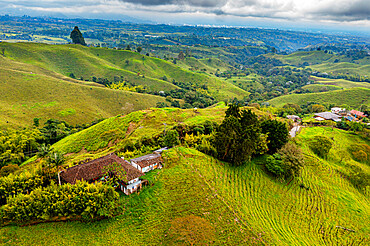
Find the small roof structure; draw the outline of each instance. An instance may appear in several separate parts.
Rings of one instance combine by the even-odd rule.
[[[142,168],[144,168],[151,165],[158,163],[162,163],[162,159],[160,154],[155,153],[151,153],[153,154],[150,154],[136,158],[130,160],[131,162],[136,164],[140,166]]]
[[[331,120],[338,121],[336,120],[340,119],[341,116],[330,112],[323,112],[319,113],[315,113],[314,116],[315,118],[320,117],[326,120]]]
[[[97,159],[78,165],[72,167],[65,170],[60,173],[61,178],[66,182],[71,184],[75,184],[77,180],[81,180],[90,181],[103,176],[104,174],[102,169],[106,166],[115,162],[121,165],[126,172],[127,180],[128,181],[135,179],[144,175],[144,174],[137,169],[133,167],[130,163],[113,153],[107,155]]]
[[[362,118],[366,116],[365,115],[363,112],[355,110],[351,110],[350,113],[357,118],[360,117]]]
[[[153,152],[153,153],[158,154],[160,154],[164,151],[170,149],[168,147],[164,147],[159,149],[158,149]]]
[[[286,116],[288,119],[295,120],[300,120],[300,117],[296,115],[288,115]]]

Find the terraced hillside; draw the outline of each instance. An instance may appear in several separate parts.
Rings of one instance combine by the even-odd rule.
[[[337,90],[325,92],[318,93],[296,94],[292,94],[286,95],[271,99],[269,102],[272,106],[281,107],[287,103],[294,103],[300,105],[305,104],[308,102],[324,103],[329,104],[341,105],[346,104],[353,108],[357,108],[361,105],[370,105],[370,89],[364,88],[350,88],[352,89],[341,90]]]
[[[229,83],[204,74],[195,73],[179,67],[169,62],[159,59],[142,55],[138,53],[124,50],[117,50],[101,48],[90,48],[77,45],[51,45],[31,43],[19,43],[15,44],[5,43],[1,43],[0,47],[5,49],[5,53],[6,57],[21,62],[34,65],[68,76],[72,73],[77,78],[92,79],[92,77],[101,78],[107,78],[111,81],[114,81],[114,77],[122,77],[124,80],[137,85],[143,85],[152,91],[167,91],[179,88],[171,82],[175,81],[192,84],[197,87],[205,87],[209,94],[219,100],[236,97],[241,98],[249,93]]]
[[[0,127],[29,126],[33,124],[33,118],[41,118],[41,123],[51,118],[63,120],[72,124],[77,124],[88,123],[96,119],[111,117],[118,114],[126,113],[155,106],[157,102],[163,102],[164,98],[162,97],[130,92],[112,90],[95,83],[79,81],[34,65],[17,62],[5,57],[0,56],[0,88],[1,92],[0,103]]]
[[[138,244],[147,245],[188,245],[175,223],[194,215],[198,220],[193,229],[189,226],[194,235],[206,228],[209,233],[208,244],[221,245],[361,245],[368,245],[370,229],[368,222],[370,217],[369,196],[369,188],[361,192],[353,186],[345,175],[348,171],[349,165],[355,165],[368,174],[370,170],[369,166],[353,160],[347,149],[350,144],[357,143],[369,144],[368,140],[344,131],[330,128],[317,127],[303,129],[297,139],[305,154],[305,164],[301,178],[288,182],[283,182],[274,179],[264,172],[259,159],[239,167],[233,167],[193,149],[182,147],[176,147],[164,153],[165,164],[162,170],[152,172],[144,177],[155,184],[145,188],[140,193],[127,197],[121,197],[121,203],[124,210],[123,214],[112,219],[88,223],[74,222],[41,224],[27,227],[8,226],[0,229],[0,242],[6,244],[12,243],[33,245],[40,244],[57,244],[82,245],[89,244],[93,239],[97,244],[126,245]],[[168,127],[183,122],[187,124],[198,124],[207,120],[220,121],[224,115],[225,107],[217,107],[213,109],[199,110],[199,114],[189,110],[157,109],[141,112],[135,112],[124,117],[114,117],[69,137],[53,146],[58,150],[69,150],[74,153],[68,155],[69,162],[88,157],[92,157],[119,150],[120,140],[113,135],[102,134],[110,129],[116,131],[122,138],[136,140],[164,130],[163,121],[168,122]],[[307,146],[308,139],[316,135],[325,135],[335,140],[334,146],[326,159],[322,159],[313,154]],[[94,147],[89,140],[105,135],[107,142],[114,140],[117,145],[108,144]]]

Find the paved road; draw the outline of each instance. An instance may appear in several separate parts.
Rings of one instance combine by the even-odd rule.
[[[295,125],[290,131],[289,133],[292,138],[296,136],[296,134],[299,130],[301,126],[299,125]]]

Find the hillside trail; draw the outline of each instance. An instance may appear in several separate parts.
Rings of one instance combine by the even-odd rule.
[[[290,135],[293,139],[299,131],[301,127],[298,123],[294,123],[293,127],[289,132]]]

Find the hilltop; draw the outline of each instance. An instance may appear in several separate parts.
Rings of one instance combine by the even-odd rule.
[[[20,63],[5,57],[0,56],[0,85],[2,93],[0,101],[0,126],[5,127],[23,127],[33,125],[33,118],[40,118],[42,122],[50,118],[64,120],[72,124],[76,124],[89,123],[95,119],[111,117],[121,113],[127,113],[137,110],[155,106],[157,102],[165,102],[163,97],[124,91],[111,90],[96,83],[76,80],[31,64]]]
[[[370,105],[370,89],[364,88],[354,88],[343,90],[336,88],[339,90],[334,90],[332,91],[315,93],[297,94],[292,94],[286,95],[271,99],[267,102],[276,107],[281,107],[287,103],[294,103],[300,105],[305,104],[308,102],[313,102],[323,104],[328,104],[341,105],[345,104],[351,106],[349,107],[358,108],[362,105]]]
[[[73,245],[90,243],[92,237],[96,243],[109,243],[115,245],[130,245],[134,244],[155,245],[162,243],[168,245],[175,245],[180,238],[173,229],[172,222],[177,219],[184,219],[191,215],[203,218],[199,225],[209,227],[217,233],[210,233],[211,241],[216,245],[228,244],[235,245],[271,244],[276,245],[314,245],[347,244],[366,245],[368,241],[367,236],[370,229],[367,224],[369,216],[368,189],[364,191],[358,190],[351,182],[351,166],[355,166],[364,172],[369,173],[369,167],[365,164],[354,161],[347,149],[353,143],[369,144],[368,140],[342,130],[322,127],[304,128],[296,140],[304,152],[305,164],[300,178],[289,182],[283,182],[273,178],[264,171],[258,158],[239,167],[234,167],[215,159],[192,148],[176,147],[164,153],[164,168],[148,174],[144,177],[155,185],[144,188],[140,193],[121,198],[121,203],[125,210],[123,214],[112,219],[88,223],[74,222],[42,224],[30,227],[8,226],[0,229],[1,233],[0,242],[7,243],[11,240],[17,240],[17,243],[40,244],[49,244],[56,241]],[[198,126],[209,121],[220,122],[224,116],[225,106],[219,105],[213,108],[201,109],[196,113],[192,110],[172,109],[156,109],[134,112],[125,116],[114,117],[66,138],[54,145],[54,149],[68,152],[66,165],[72,165],[87,158],[96,158],[113,151],[129,159],[129,153],[122,150],[125,145],[143,143],[167,129],[180,125]],[[318,158],[308,147],[309,139],[316,135],[325,135],[335,140],[334,146],[326,159]],[[23,167],[30,168],[37,164],[30,162]],[[254,110],[257,114],[262,115],[260,111]]]
[[[103,48],[91,48],[78,45],[53,45],[30,43],[18,43],[14,44],[6,43],[1,43],[0,47],[5,49],[5,55],[9,58],[21,62],[38,66],[51,71],[59,73],[65,76],[73,76],[80,79],[94,81],[93,77],[97,78],[107,79],[113,81],[121,79],[133,85],[141,85],[146,87],[148,91],[156,92],[161,91],[168,91],[179,88],[182,83],[195,89],[204,89],[211,96],[219,100],[236,97],[241,98],[248,95],[249,93],[229,83],[207,75],[192,72],[186,69],[181,68],[170,62],[160,59],[143,55],[139,53],[125,50],[119,50]]]

